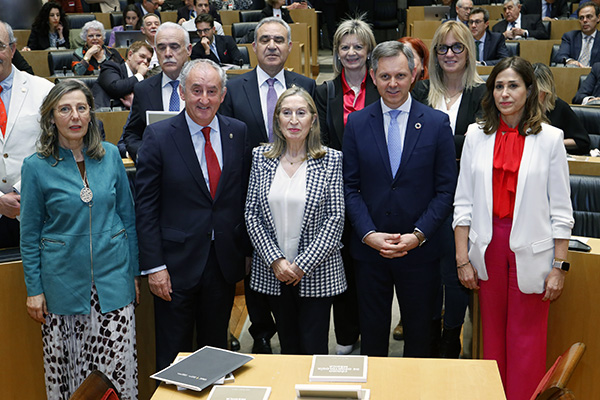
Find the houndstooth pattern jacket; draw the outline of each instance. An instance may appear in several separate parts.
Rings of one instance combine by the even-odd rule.
[[[305,273],[300,282],[299,296],[304,297],[330,297],[344,292],[347,287],[340,250],[345,212],[342,171],[342,153],[328,148],[326,155],[319,159],[308,158],[306,190],[306,201],[297,256],[294,261]],[[254,148],[251,174],[245,208],[245,218],[248,232],[255,250],[252,262],[250,285],[253,290],[270,295],[280,295],[280,284],[270,266],[277,259],[285,257],[278,245],[275,226],[268,202],[268,195],[280,160],[266,158],[263,153],[270,150],[271,144]]]

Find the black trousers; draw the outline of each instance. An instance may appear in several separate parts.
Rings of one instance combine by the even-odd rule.
[[[404,330],[404,357],[430,357],[431,319],[435,305],[440,282],[440,267],[439,260],[427,263],[409,264],[386,260],[374,264],[356,260],[356,274],[361,332],[361,354],[372,356],[388,356],[390,334],[392,301],[395,286],[400,308]]]
[[[20,224],[18,220],[2,216],[0,219],[0,249],[5,248],[16,247],[20,247]]]
[[[332,297],[299,297],[299,285],[293,286],[281,283],[281,296],[268,296],[269,302],[274,313],[282,354],[328,354],[328,338],[332,300]]]
[[[180,290],[174,287],[171,295],[172,301],[168,302],[158,297],[154,296],[155,306],[156,355],[157,371],[170,365],[179,352],[192,352],[206,345],[227,349],[227,343],[230,317],[235,295],[235,284],[228,283],[223,276],[215,253],[214,246],[211,246],[209,257],[202,275],[197,285],[187,290]],[[196,340],[194,341],[194,329],[196,334]]]
[[[276,332],[276,328],[271,311],[269,300],[267,295],[255,291],[250,288],[250,275],[247,275],[244,282],[246,306],[251,324],[249,328],[249,332],[254,340],[261,339],[265,339],[268,341],[273,337]]]

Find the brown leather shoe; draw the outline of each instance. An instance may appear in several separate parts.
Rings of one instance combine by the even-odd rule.
[[[403,334],[403,330],[402,321],[400,320],[398,324],[395,328],[393,332],[393,339],[398,341],[402,341],[404,338]]]

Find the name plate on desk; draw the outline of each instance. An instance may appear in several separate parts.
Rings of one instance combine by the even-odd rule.
[[[326,355],[314,355],[309,377],[309,381],[330,382],[367,382],[367,378],[368,356],[348,356]]]
[[[240,400],[266,400],[269,398],[271,391],[271,387],[242,386],[214,386],[211,391],[207,400],[233,400],[231,399]]]

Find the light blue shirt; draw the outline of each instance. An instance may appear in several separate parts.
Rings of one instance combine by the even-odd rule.
[[[3,90],[0,94],[0,97],[5,107],[7,116],[9,112],[9,108],[11,97],[14,78],[14,69],[16,68],[13,64],[11,72],[7,78],[3,80],[0,84]]]

